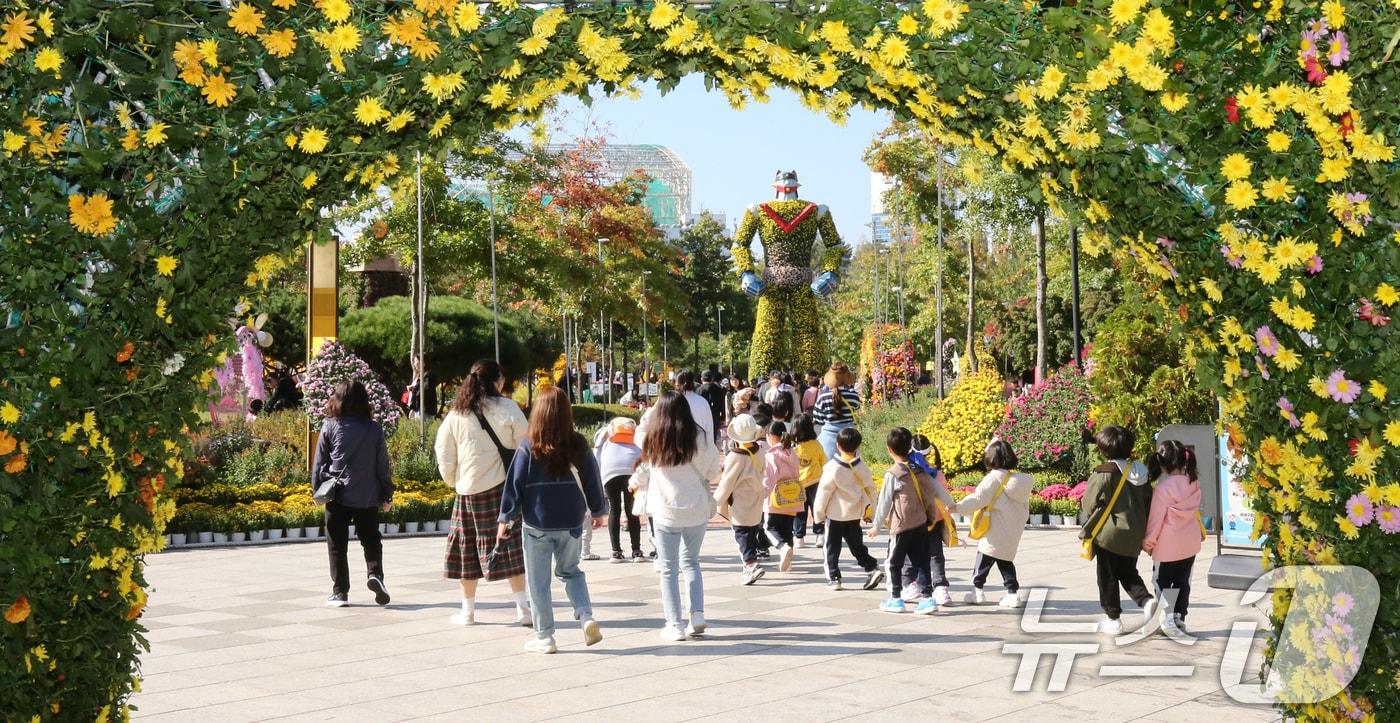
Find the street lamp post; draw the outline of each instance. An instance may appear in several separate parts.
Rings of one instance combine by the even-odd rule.
[[[1079,248],[1077,227],[1071,225],[1069,242],[1070,248],[1070,261],[1073,345],[1075,362],[1082,370],[1083,366],[1083,349],[1081,333],[1080,303],[1079,262]]]
[[[723,362],[725,358],[724,350],[722,326],[722,314],[725,307],[721,304],[717,306],[717,350],[720,356],[720,361]]]
[[[607,404],[612,405],[612,389],[610,379],[607,375],[605,350],[606,340],[604,335],[605,317],[604,312],[600,304],[599,317],[599,376],[606,382],[607,390]],[[600,273],[605,273],[603,266],[604,262],[603,249],[604,244],[610,240],[606,238],[598,238],[598,257]]]
[[[492,280],[491,284],[493,321],[493,335],[495,354],[495,360],[500,363],[499,325],[496,253],[496,236],[494,206],[494,190],[491,178],[486,178],[488,195],[490,257]]]
[[[643,359],[643,370],[642,377],[639,381],[642,385],[642,396],[645,397],[649,390],[648,381],[650,375],[649,358],[647,305],[646,288],[646,281],[651,272],[647,270],[642,271],[641,293],[642,315],[643,347],[642,353]]]

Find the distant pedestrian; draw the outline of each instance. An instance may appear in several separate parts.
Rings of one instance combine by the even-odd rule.
[[[516,605],[516,622],[521,625],[531,625],[531,614],[525,585],[523,553],[519,534],[502,541],[497,539],[497,524],[508,463],[527,431],[528,422],[517,403],[502,395],[504,380],[500,367],[493,359],[476,361],[453,402],[452,409],[441,424],[434,450],[441,476],[457,490],[445,559],[445,577],[461,581],[461,612],[452,617],[453,624],[474,625],[476,594],[479,580],[508,580]]]
[[[799,463],[799,478],[805,490],[804,509],[796,514],[794,525],[795,546],[800,549],[805,546],[808,519],[811,515],[817,491],[817,486],[823,476],[823,469],[828,460],[818,441],[813,418],[810,413],[801,413],[792,425],[795,444],[794,450]],[[821,521],[812,519],[812,531],[815,537],[814,546],[821,546],[823,541],[824,526]]]
[[[593,613],[585,574],[579,567],[583,526],[596,528],[605,523],[608,509],[596,463],[583,436],[574,430],[572,411],[567,395],[557,387],[543,391],[537,399],[530,415],[527,438],[520,441],[507,475],[499,514],[498,541],[512,539],[516,522],[524,521],[518,535],[522,540],[535,636],[525,643],[525,651],[548,654],[557,651],[551,589],[551,568],[562,584],[582,628],[585,644],[591,646],[603,639]]]
[[[328,480],[337,480],[333,495],[325,505],[325,523],[333,588],[326,604],[337,608],[348,605],[349,578],[348,559],[349,525],[353,522],[364,554],[368,577],[367,584],[379,605],[389,604],[390,596],[384,581],[379,513],[392,507],[394,488],[384,431],[380,423],[373,419],[368,393],[362,382],[339,383],[327,404],[326,415],[318,440],[310,481],[313,493]]]
[[[708,523],[717,511],[709,483],[719,472],[720,459],[712,440],[694,420],[689,403],[674,391],[660,396],[654,409],[652,426],[641,444],[641,462],[630,483],[635,495],[643,497],[646,513],[651,516],[657,545],[661,594],[666,623],[660,636],[664,641],[677,642],[705,632],[703,583],[699,555]],[[685,579],[689,624],[682,630],[682,604],[679,583],[682,571]]]
[[[599,430],[594,440],[594,448],[609,505],[608,533],[611,545],[611,563],[626,562],[621,545],[620,532],[621,522],[626,519],[630,544],[631,559],[636,562],[649,561],[641,549],[640,539],[641,521],[634,511],[635,502],[632,492],[628,490],[628,481],[640,459],[641,452],[635,443],[636,422],[630,418],[616,417]]]
[[[840,430],[854,426],[854,416],[861,406],[860,396],[853,387],[855,379],[848,366],[842,362],[833,362],[823,378],[824,387],[818,396],[813,414],[815,422],[820,426],[819,440],[824,452],[829,459],[836,455],[836,439]]]

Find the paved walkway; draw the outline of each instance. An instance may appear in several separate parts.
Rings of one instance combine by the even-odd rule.
[[[476,627],[452,627],[447,618],[458,609],[456,584],[441,578],[441,537],[386,541],[385,556],[394,603],[380,610],[363,587],[352,590],[350,609],[324,607],[329,586],[324,543],[175,551],[150,557],[151,604],[144,618],[153,649],[143,657],[144,691],[134,699],[138,719],[156,721],[331,720],[644,720],[650,723],[699,719],[781,721],[940,719],[1120,721],[1279,721],[1274,711],[1237,705],[1220,691],[1218,663],[1231,620],[1257,618],[1237,605],[1239,594],[1205,587],[1209,553],[1198,559],[1190,623],[1200,639],[1191,648],[1158,636],[1121,648],[1096,635],[1021,633],[1019,611],[957,605],[928,618],[875,612],[881,593],[825,589],[817,549],[800,550],[792,573],[770,575],[751,588],[739,585],[733,542],[728,530],[711,530],[703,547],[710,632],[703,640],[661,644],[659,598],[651,565],[584,562],[605,641],[586,649],[555,584],[560,654],[542,657],[519,652],[527,631],[505,625],[513,616],[505,583],[483,585]],[[1098,618],[1092,566],[1078,557],[1074,531],[1027,530],[1017,564],[1024,585],[1048,587],[1047,620],[1085,622]],[[1101,654],[1078,657],[1063,692],[1046,692],[1054,656],[1042,658],[1032,693],[1011,690],[1022,658],[1001,651],[1005,642],[1100,643]],[[1197,665],[1194,677],[1114,678],[1099,675],[1103,665]],[[955,600],[967,590],[972,549],[949,550]],[[996,572],[986,589],[993,600],[1001,595]],[[352,575],[364,574],[352,548]]]

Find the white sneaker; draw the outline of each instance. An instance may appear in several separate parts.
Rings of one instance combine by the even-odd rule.
[[[949,590],[947,586],[939,586],[934,589],[933,599],[941,607],[947,606],[952,604],[952,598]]]
[[[666,625],[659,633],[661,639],[666,642],[682,642],[688,639],[685,632],[681,630],[679,626],[671,625]]]
[[[688,636],[695,636],[704,635],[706,628],[706,622],[702,612],[696,612],[691,614],[690,619],[690,623],[685,631]]]
[[[602,559],[600,556],[594,553],[590,552],[586,552],[580,555],[580,559],[586,561],[594,561]]]
[[[787,572],[791,569],[791,565],[794,552],[793,547],[789,545],[784,545],[780,554],[780,563],[779,568],[781,572]]]
[[[526,609],[517,608],[517,617],[514,624],[517,626],[532,628],[533,626],[533,621],[531,612],[528,608]]]
[[[805,548],[805,539],[800,537],[795,539],[794,546],[799,549]]]
[[[823,534],[816,534],[814,538],[814,546],[819,548],[823,547],[825,539]]]
[[[965,602],[968,604],[978,605],[985,604],[986,600],[983,589],[975,587],[965,595]]]
[[[1143,606],[1142,610],[1143,624],[1146,625],[1151,622],[1158,607],[1158,601],[1155,597],[1148,600]]]
[[[475,624],[474,612],[468,612],[464,610],[451,616],[450,620],[452,624],[462,626],[469,626]]]
[[[552,636],[545,638],[532,638],[524,644],[523,649],[527,652],[542,654],[552,654],[557,652],[557,647],[555,641]]]
[[[998,606],[1002,608],[1018,608],[1021,603],[1017,593],[1008,592],[998,601]]]
[[[1121,633],[1123,628],[1121,621],[1114,619],[1105,618],[1097,624],[1097,632],[1101,634],[1110,635],[1117,635]]]
[[[585,645],[590,646],[594,645],[601,641],[603,637],[598,623],[590,617],[582,619],[582,628],[584,637]]]
[[[756,565],[746,568],[743,574],[744,581],[743,585],[751,585],[764,576],[765,572],[761,566]]]

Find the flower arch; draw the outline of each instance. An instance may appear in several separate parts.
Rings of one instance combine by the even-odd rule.
[[[181,471],[181,427],[192,419],[194,379],[212,366],[215,332],[234,303],[270,278],[282,249],[327,235],[317,210],[397,176],[413,151],[440,152],[445,142],[536,120],[553,96],[619,92],[650,79],[664,89],[697,72],[739,107],[784,86],[836,120],[857,103],[885,108],[929,126],[950,145],[976,146],[1018,172],[1029,196],[1080,222],[1088,249],[1141,265],[1164,280],[1163,300],[1200,332],[1187,351],[1219,398],[1230,439],[1252,462],[1247,475],[1274,563],[1366,562],[1389,590],[1400,578],[1393,550],[1400,493],[1394,477],[1400,422],[1388,390],[1400,387],[1389,317],[1400,254],[1394,211],[1400,198],[1390,134],[1400,123],[1396,104],[1357,102],[1394,97],[1396,1],[1184,2],[1162,0],[835,2],[732,0],[704,5],[617,2],[520,4],[517,0],[219,0],[112,3],[101,0],[18,0],[0,12],[0,200],[6,211],[0,229],[0,360],[0,496],[5,536],[0,545],[0,640],[6,661],[0,688],[20,692],[16,710],[46,718],[124,713],[138,666],[143,554],[156,550],[171,506],[159,493]],[[1390,660],[1400,653],[1400,612],[1388,601],[1350,688],[1322,704],[1293,707],[1303,717],[1360,716],[1400,704]]]

